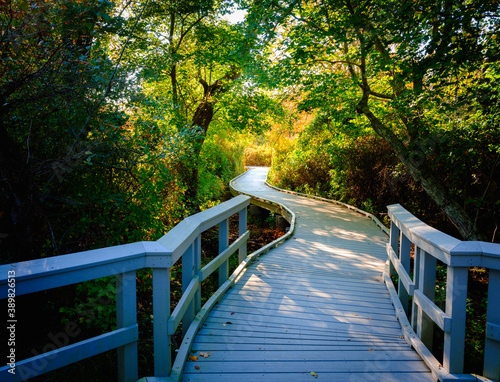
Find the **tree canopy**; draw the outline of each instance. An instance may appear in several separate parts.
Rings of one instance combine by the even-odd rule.
[[[204,0],[196,1],[116,0],[43,1],[35,0],[13,0],[0,3],[1,28],[0,47],[0,162],[2,198],[0,202],[2,261],[22,260],[157,236],[187,215],[211,203],[224,193],[224,182],[243,168],[244,151],[265,142],[272,148],[273,179],[280,184],[368,205],[368,198],[381,210],[391,202],[409,203],[420,211],[431,200],[465,239],[494,238],[499,219],[498,157],[500,153],[498,91],[499,87],[498,2],[473,0],[460,2],[441,1],[261,0]],[[245,22],[234,24],[224,19],[236,6],[246,10]],[[367,194],[357,182],[373,185]]]
[[[496,185],[492,187],[498,177],[498,131],[496,102],[498,63],[498,1],[453,2],[449,1],[341,1],[252,2],[250,8],[266,22],[261,32],[272,41],[268,49],[268,65],[276,84],[289,87],[294,83],[293,96],[300,100],[298,109],[315,112],[318,123],[342,131],[360,132],[369,127],[388,144],[406,170],[453,223],[460,234],[467,239],[485,238],[477,225],[477,214],[484,206],[490,212],[498,208]],[[470,188],[483,188],[477,194]]]

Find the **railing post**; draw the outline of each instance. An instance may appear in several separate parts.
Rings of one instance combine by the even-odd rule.
[[[400,230],[392,220],[391,219],[390,238],[390,244],[391,248],[395,251],[393,252],[397,254],[399,253],[399,244]],[[395,271],[395,270],[394,266],[390,260],[389,263],[389,275],[394,275]]]
[[[447,272],[446,295],[446,308],[445,313],[449,315],[452,320],[450,332],[444,332],[444,338],[443,365],[446,370],[453,374],[459,374],[463,373],[464,350],[465,335],[466,309],[468,274],[468,267],[458,267],[448,266]]]
[[[410,270],[410,264],[411,256],[410,258],[411,246],[411,242],[402,232],[401,237],[399,257],[402,265],[408,274]],[[407,315],[408,315],[409,299],[409,295],[402,281],[400,276],[398,279],[398,295],[402,305]]]
[[[500,295],[498,292],[500,289],[500,270],[496,270],[490,269],[489,275],[488,296],[487,318],[487,322],[485,346],[484,371],[484,376],[496,381],[500,380]]]
[[[229,245],[229,221],[230,220],[226,219],[219,223],[219,254],[223,252]],[[229,276],[229,265],[227,260],[219,266],[219,288],[225,283]]]
[[[117,319],[117,328],[122,328],[137,324],[136,282],[136,271],[132,271],[116,275],[116,297]],[[132,382],[138,380],[138,364],[137,341],[136,342],[125,345],[117,349],[118,359],[118,381],[123,382]]]
[[[239,236],[241,236],[246,232],[247,228],[247,209],[246,207],[239,211]],[[247,254],[247,243],[246,243],[239,248],[238,261],[239,264],[240,263],[246,258]]]
[[[437,264],[436,258],[416,246],[415,251],[415,281],[416,285],[415,289],[419,289],[423,294],[433,302],[435,301],[436,268]],[[428,349],[432,349],[434,334],[434,324],[427,314],[421,310],[417,304],[413,301],[413,320],[412,325],[415,331],[424,344]]]
[[[153,268],[153,323],[154,345],[154,363],[155,377],[168,377],[171,369],[171,336],[173,333],[168,333],[168,320],[170,316],[170,268]]]

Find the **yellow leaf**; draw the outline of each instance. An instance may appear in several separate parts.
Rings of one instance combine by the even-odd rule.
[[[189,356],[189,359],[192,361],[197,361],[199,358],[200,357],[194,356]]]
[[[311,370],[310,375],[316,378],[318,378],[318,377],[317,373],[316,373],[312,371]]]
[[[374,349],[368,349],[368,351],[374,351]]]

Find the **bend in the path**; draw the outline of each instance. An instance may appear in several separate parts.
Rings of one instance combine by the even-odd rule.
[[[368,217],[334,204],[280,192],[265,185],[267,168],[253,168],[233,182],[233,187],[240,191],[285,205],[295,213],[297,218],[295,231],[292,238],[260,258],[246,270],[235,285],[212,311],[193,342],[193,350],[200,358],[194,362],[187,362],[184,371],[184,381],[313,381],[316,377],[328,381],[432,381],[431,374],[421,359],[405,342],[382,277],[386,259],[385,245],[388,237]],[[209,354],[205,359],[200,353]]]

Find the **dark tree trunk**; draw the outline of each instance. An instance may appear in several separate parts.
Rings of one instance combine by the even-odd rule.
[[[473,220],[453,197],[449,193],[445,186],[437,177],[429,166],[424,153],[409,150],[389,128],[372,113],[367,103],[368,97],[365,95],[358,105],[357,111],[365,115],[368,119],[374,131],[386,141],[391,146],[401,162],[403,163],[416,182],[421,184],[426,192],[436,203],[447,216],[460,233],[464,240],[484,240],[485,238],[478,232]]]
[[[194,159],[192,168],[187,169],[187,183],[189,187],[187,195],[189,200],[193,203],[196,203],[198,194],[198,170],[197,163],[209,126],[212,121],[215,114],[215,106],[217,102],[217,96],[221,95],[229,90],[228,82],[236,80],[240,75],[240,70],[236,68],[232,68],[230,72],[210,85],[200,76],[199,81],[204,90],[204,95],[193,116],[192,120],[191,127],[198,127],[202,129],[202,134],[195,143],[193,141],[194,149]]]
[[[0,243],[1,263],[15,262],[38,258],[40,255],[42,238],[45,224],[38,192],[33,175],[26,158],[13,140],[9,136],[0,119]]]

